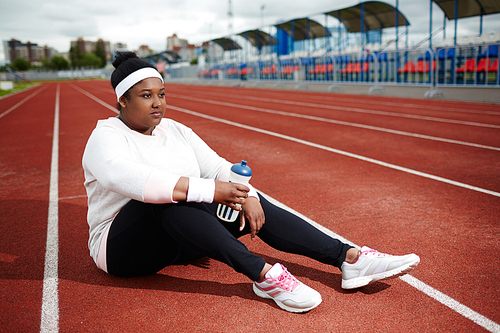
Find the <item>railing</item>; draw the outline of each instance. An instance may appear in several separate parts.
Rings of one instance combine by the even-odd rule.
[[[294,82],[298,84],[321,83],[328,83],[333,85],[352,84],[367,84],[375,86],[394,85],[429,86],[432,90],[442,86],[450,87],[459,86],[500,87],[500,79],[498,61],[499,44],[495,43],[485,44],[439,47],[432,49],[413,49],[374,51],[366,50],[362,52],[342,54],[330,53],[317,57],[304,57],[298,58],[269,56],[265,59],[260,59],[244,62],[232,62],[227,60],[223,63],[213,64],[197,71],[197,77],[204,80],[235,80],[252,81],[256,83],[273,81],[277,83]]]

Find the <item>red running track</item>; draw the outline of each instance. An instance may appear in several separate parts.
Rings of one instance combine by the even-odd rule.
[[[34,332],[54,328],[62,332],[133,332],[180,331],[201,332],[320,331],[469,332],[500,331],[499,215],[500,209],[500,105],[314,93],[294,91],[179,85],[167,84],[167,116],[190,126],[221,155],[232,161],[247,159],[254,172],[253,185],[264,193],[309,218],[330,233],[339,235],[356,245],[367,245],[384,252],[399,254],[414,252],[421,256],[421,264],[405,278],[379,282],[351,292],[340,289],[341,274],[338,270],[299,256],[281,253],[268,247],[259,240],[241,239],[247,246],[270,262],[281,262],[302,281],[319,291],[323,297],[323,304],[307,314],[291,314],[279,309],[272,301],[260,299],[252,293],[250,281],[215,260],[201,260],[190,265],[168,267],[154,276],[130,279],[112,277],[97,269],[88,253],[87,244],[86,203],[81,158],[86,141],[97,120],[116,115],[114,94],[107,81],[75,81],[46,83],[26,91],[0,99],[0,210],[0,287],[1,293],[0,332]],[[51,171],[54,123],[59,123],[57,158],[57,173]],[[55,235],[48,227],[56,219],[56,248],[46,249],[47,234]],[[48,260],[57,270],[44,278],[45,253],[53,254]],[[49,193],[51,174],[59,191]],[[49,208],[55,205],[57,214],[49,216]],[[60,121],[53,121],[58,110]]]

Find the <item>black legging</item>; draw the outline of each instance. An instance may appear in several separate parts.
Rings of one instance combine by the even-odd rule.
[[[107,241],[107,267],[110,274],[127,277],[154,274],[168,265],[184,263],[205,256],[224,262],[253,281],[257,279],[265,264],[262,258],[253,254],[237,238],[250,233],[249,223],[246,223],[244,230],[239,232],[239,218],[233,223],[223,222],[216,217],[217,204],[192,203],[182,202],[171,204],[149,204],[132,200],[120,210],[111,225]],[[303,255],[327,264],[340,268],[346,256],[346,252],[351,246],[327,235],[295,215],[272,204],[260,195],[260,200],[265,216],[265,223],[257,235],[266,243],[274,248],[285,252]]]

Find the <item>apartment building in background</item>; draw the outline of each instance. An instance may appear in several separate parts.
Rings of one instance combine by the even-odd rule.
[[[100,39],[97,41],[88,41],[84,40],[81,36],[77,40],[71,41],[71,42],[70,46],[73,47],[77,46],[79,48],[80,54],[91,53],[95,51],[96,47],[96,46],[100,46],[103,51],[104,49],[104,51],[106,55],[106,58],[109,62],[113,57],[111,51],[110,42],[108,41],[102,41],[104,40]]]
[[[153,53],[155,53],[146,45],[141,45],[137,51],[135,51],[138,57],[145,57]]]
[[[7,41],[3,41],[4,50],[6,63],[11,63],[17,58],[23,58],[29,61],[33,65],[41,65],[41,60],[45,58],[49,59],[54,56],[59,55],[58,51],[51,47],[47,46],[40,46],[36,43],[27,42],[25,43],[15,39],[12,39]]]
[[[187,40],[178,38],[177,34],[173,34],[173,35],[167,38],[167,51],[172,51],[176,53],[180,56],[183,61],[191,61],[197,57],[195,52],[196,50],[196,45],[189,44]]]

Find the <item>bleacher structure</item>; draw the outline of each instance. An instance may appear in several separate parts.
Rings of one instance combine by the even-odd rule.
[[[178,78],[195,77],[200,80],[216,80],[220,81],[235,80],[251,83],[256,86],[263,82],[296,83],[296,88],[312,83],[327,83],[331,90],[343,84],[359,84],[370,85],[370,93],[389,85],[404,85],[427,86],[426,98],[438,94],[440,87],[500,87],[499,56],[500,32],[479,34],[472,36],[457,36],[455,23],[455,36],[444,39],[439,43],[432,39],[433,34],[442,30],[430,31],[430,38],[412,47],[398,48],[398,27],[408,27],[409,21],[396,7],[380,1],[367,1],[354,6],[324,13],[339,20],[343,26],[341,31],[340,24],[337,36],[333,36],[332,31],[312,19],[300,18],[277,24],[273,27],[277,32],[274,36],[261,30],[251,30],[235,35],[248,41],[258,53],[249,52],[228,36],[208,41],[224,50],[221,57],[207,57],[208,61],[202,66],[188,68],[178,65],[167,66],[165,73],[168,78]],[[467,17],[500,13],[500,0],[430,0],[440,6],[449,21]],[[367,32],[376,33],[391,27],[396,29],[396,39],[383,44],[380,39],[375,42],[367,43]],[[319,44],[314,40],[321,40],[320,47],[312,51],[294,50],[294,43],[301,41]],[[288,44],[288,52],[282,53],[280,33],[285,33],[292,42]],[[359,35],[359,44],[347,43],[350,33]],[[268,53],[262,52],[267,47]]]

